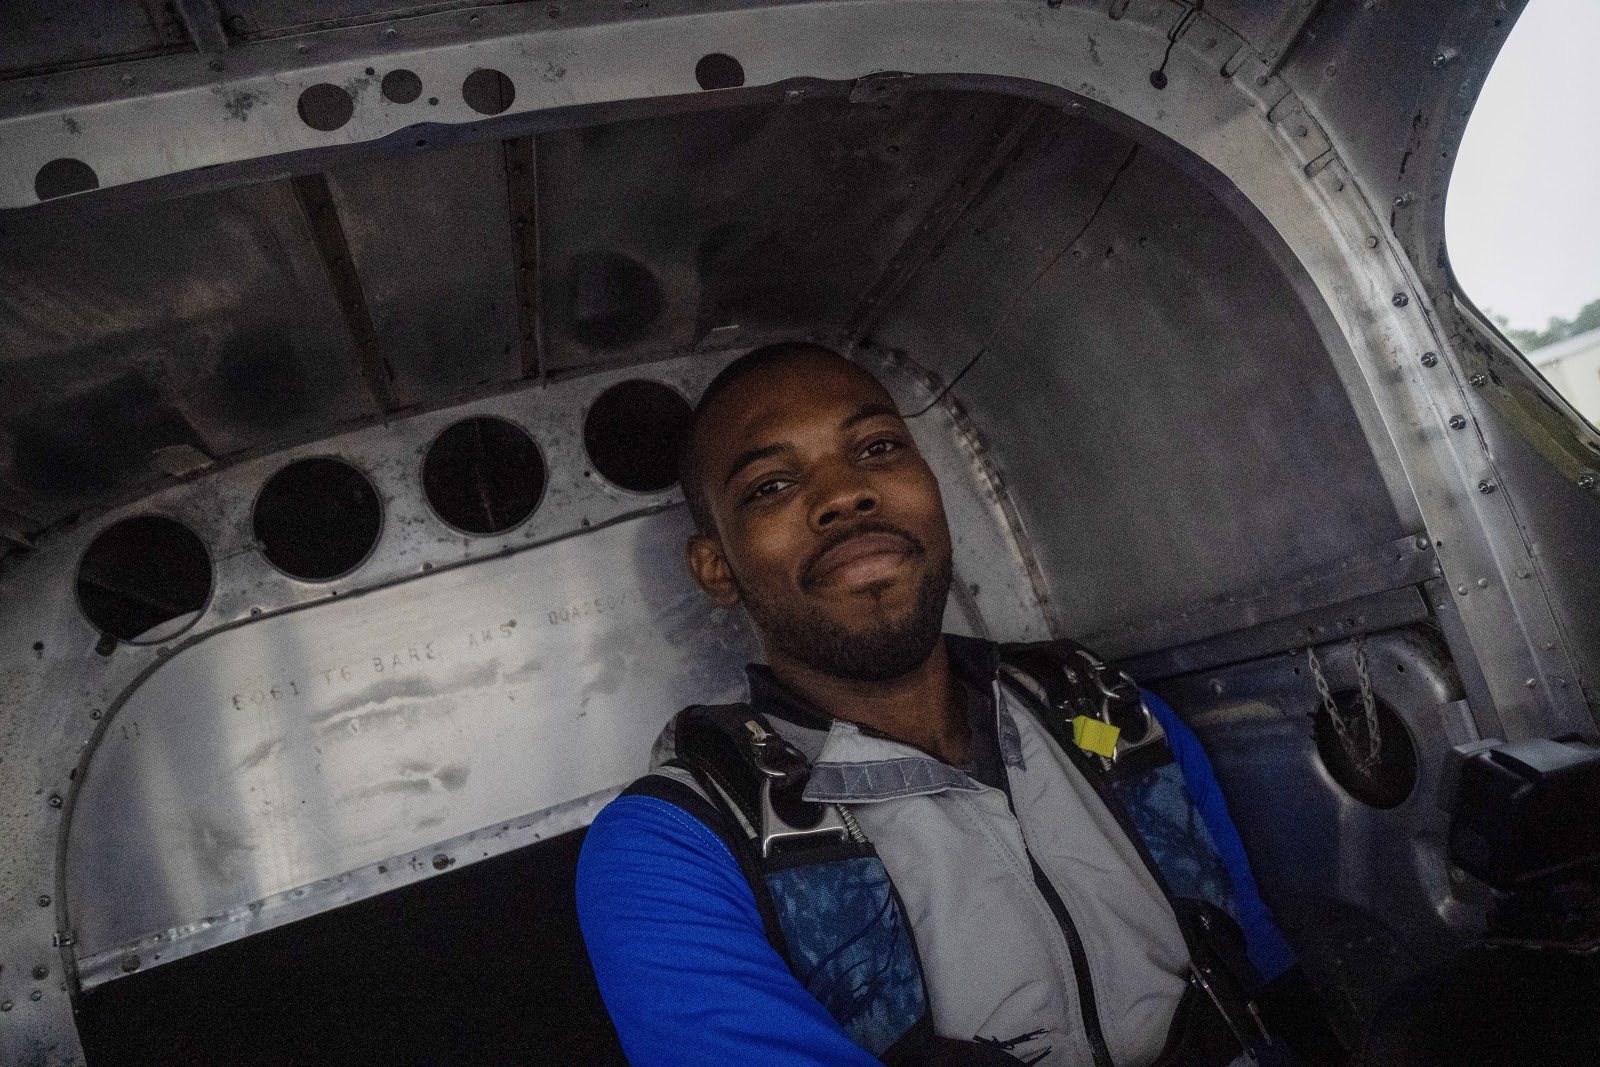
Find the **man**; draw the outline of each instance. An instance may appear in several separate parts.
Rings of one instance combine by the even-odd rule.
[[[939,487],[885,389],[867,372],[823,347],[793,342],[758,350],[734,362],[709,385],[696,411],[683,463],[683,488],[698,529],[686,546],[689,571],[717,605],[746,610],[768,660],[750,668],[751,705],[685,711],[657,748],[671,759],[602,812],[589,831],[578,870],[579,915],[602,994],[633,1064],[737,1064],[1010,1063],[1136,1067],[1157,1062],[1226,1062],[1259,1039],[1263,980],[1292,973],[1293,956],[1262,904],[1202,751],[1174,714],[1149,693],[1143,700],[1170,746],[1168,783],[1210,856],[1181,869],[1152,861],[1151,791],[1126,807],[1116,796],[1103,726],[1094,756],[1047,728],[1048,703],[1030,704],[1026,671],[1004,670],[994,645],[940,634],[953,558]],[[1205,932],[1225,927],[1245,937],[1233,975]],[[1211,869],[1223,910],[1187,899]]]

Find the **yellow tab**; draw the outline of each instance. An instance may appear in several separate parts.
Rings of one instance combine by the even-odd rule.
[[[1079,715],[1072,720],[1073,736],[1074,742],[1082,749],[1108,758],[1112,757],[1120,732],[1119,728],[1096,719]]]

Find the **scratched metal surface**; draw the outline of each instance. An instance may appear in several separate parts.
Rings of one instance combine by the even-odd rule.
[[[715,608],[674,562],[689,527],[680,508],[477,565],[435,573],[363,596],[219,632],[172,655],[131,695],[96,753],[78,804],[67,855],[67,882],[82,956],[503,820],[625,784],[646,769],[650,742],[668,717],[688,702],[736,699],[752,644],[739,617]]]

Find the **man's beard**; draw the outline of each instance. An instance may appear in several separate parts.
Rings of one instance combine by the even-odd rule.
[[[941,636],[944,611],[952,578],[952,559],[947,555],[937,568],[924,574],[911,612],[902,621],[879,619],[863,630],[851,631],[813,608],[784,614],[740,587],[742,602],[756,627],[770,646],[818,672],[832,677],[875,683],[904,676],[927,660]]]

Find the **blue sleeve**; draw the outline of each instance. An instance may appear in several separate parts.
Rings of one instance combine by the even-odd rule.
[[[654,797],[626,796],[611,803],[596,818],[585,839],[577,870],[577,903],[581,929],[604,1001],[632,1066],[760,1064],[776,1067],[872,1067],[879,1062],[853,1043],[818,1001],[803,988],[767,940],[751,888],[721,838],[679,807]]]
[[[1188,789],[1214,841],[1232,882],[1250,959],[1266,980],[1272,980],[1295,964],[1296,957],[1261,898],[1244,849],[1209,761],[1197,737],[1167,704],[1152,693],[1144,691],[1145,704],[1163,727]]]

